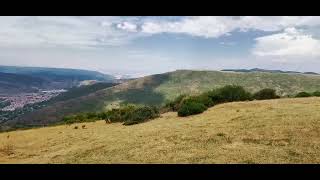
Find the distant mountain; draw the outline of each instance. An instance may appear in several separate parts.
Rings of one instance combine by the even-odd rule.
[[[19,88],[19,86],[14,86],[11,84],[21,85],[21,91],[33,91],[28,87],[34,87],[34,90],[41,88],[48,89],[66,89],[74,87],[79,85],[83,81],[91,80],[105,82],[113,82],[115,77],[108,75],[93,71],[73,69],[48,68],[36,67],[28,67],[6,66],[0,66],[0,73],[4,73],[8,74],[4,77],[2,77],[2,83],[7,85],[1,88],[5,91],[5,89],[10,90],[10,87],[15,88],[13,87]],[[11,74],[11,77],[8,76]],[[28,86],[25,88],[23,87]]]
[[[302,74],[307,74],[316,75],[320,75],[318,73],[312,72],[305,72]]]
[[[8,73],[4,73],[0,72],[0,94],[13,94],[25,92],[26,93],[37,92],[39,88],[44,88],[49,86],[50,82],[47,80],[37,77],[36,77],[25,75]]]
[[[103,74],[99,72],[93,71],[76,69],[56,68],[33,67],[29,67],[9,66],[0,66],[0,72],[9,73],[19,74],[30,75],[38,77],[40,76],[41,78],[53,80],[58,80],[66,78],[68,78],[80,81],[85,80],[110,81],[114,79],[114,77],[110,75]]]
[[[224,69],[220,71],[235,72],[260,72],[277,73],[285,73],[302,74],[306,74],[319,75],[318,73],[312,72],[306,72],[290,71],[274,70],[269,70],[257,68],[252,68],[254,69]]]
[[[20,125],[45,125],[60,122],[63,116],[82,112],[101,111],[111,107],[115,104],[124,103],[129,103],[155,105],[160,105],[165,103],[166,101],[171,100],[181,94],[196,94],[216,88],[232,84],[244,86],[249,92],[255,92],[264,88],[272,88],[276,90],[278,94],[285,96],[295,94],[301,91],[305,91],[312,92],[320,89],[320,76],[313,76],[301,74],[269,73],[254,72],[250,73],[235,73],[216,71],[201,71],[179,70],[172,72],[148,76],[129,81],[116,86],[110,87],[79,97],[63,101],[56,102],[46,107],[25,115],[10,122],[6,125],[22,124]]]

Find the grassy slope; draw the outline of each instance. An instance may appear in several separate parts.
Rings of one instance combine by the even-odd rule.
[[[229,84],[235,84],[243,86],[253,92],[257,91],[263,88],[273,88],[277,90],[280,95],[294,94],[300,91],[311,91],[320,90],[320,76],[273,73],[236,73],[212,71],[196,71],[180,70],[178,71],[155,75],[137,79],[114,87],[98,91],[89,95],[67,101],[58,102],[48,107],[25,116],[10,123],[33,124],[49,124],[59,121],[65,115],[81,112],[90,111],[102,111],[112,103],[127,102],[141,104],[158,105],[162,104],[167,100],[171,99],[183,93],[198,93]]]
[[[50,127],[5,133],[0,133],[0,163],[320,163],[320,98],[303,98],[299,99],[285,99],[261,101],[241,102],[222,104],[214,107],[202,114],[185,118],[180,118],[174,113],[164,114],[161,118],[145,123],[132,126],[124,126],[120,124],[106,124],[102,121],[91,123],[85,123],[87,129],[82,129],[79,123],[80,129],[74,129],[75,125]]]

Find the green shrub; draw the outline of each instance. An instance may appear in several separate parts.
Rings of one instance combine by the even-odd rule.
[[[182,103],[182,102],[186,97],[187,99],[187,95],[183,94],[181,95],[180,95],[172,101],[171,101],[167,103],[166,102],[165,108],[168,108],[172,111],[177,111],[180,107]]]
[[[214,103],[210,97],[209,97],[207,93],[203,93],[203,94],[197,96],[193,96],[189,98],[191,100],[195,102],[203,104],[207,107],[211,107],[215,104]]]
[[[126,118],[125,117],[125,122],[135,122],[139,123],[144,121],[146,120],[153,119],[157,117],[159,117],[159,113],[157,109],[158,108],[153,107],[145,106],[141,107],[138,107],[128,114]]]
[[[320,91],[315,91],[313,94],[313,96],[320,97]]]
[[[227,85],[222,88],[218,89],[216,93],[218,93],[215,98],[217,98],[218,102],[216,103],[226,102],[241,101],[252,100],[252,95],[243,88],[244,87],[233,85]]]
[[[301,92],[299,93],[294,97],[310,97],[313,96],[309,93],[305,92]]]
[[[217,104],[224,102],[225,102],[224,97],[221,95],[219,90],[212,90],[206,93],[207,95],[212,101],[214,105]]]
[[[65,116],[62,121],[68,124],[86,122],[90,122],[98,120],[104,120],[109,123],[109,121],[114,122],[124,122],[124,125],[129,125],[138,123],[151,119],[158,117],[159,117],[160,113],[157,107],[149,106],[124,105],[117,109],[107,110],[109,111],[99,113],[95,113],[91,112],[87,113],[83,113],[75,115]]]
[[[253,95],[253,98],[257,100],[273,99],[275,99],[279,98],[281,97],[277,95],[275,90],[274,89],[270,89],[266,88],[267,89],[263,89],[257,92]]]
[[[207,107],[204,104],[194,101],[190,99],[185,101],[184,102],[178,111],[178,116],[183,117],[191,115],[199,114],[205,111],[206,109],[207,111]]]
[[[108,111],[104,114],[105,116],[104,120],[107,120],[105,121],[110,120],[112,122],[121,122],[122,120],[120,109],[113,109]]]

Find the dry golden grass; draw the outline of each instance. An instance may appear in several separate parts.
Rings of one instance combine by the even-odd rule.
[[[85,129],[81,128],[83,124],[58,126],[5,133],[0,133],[0,163],[320,163],[320,98],[302,98],[300,99],[286,99],[222,104],[212,108],[200,115],[183,118],[177,117],[176,113],[165,113],[162,117],[149,122],[132,126],[124,126],[120,124],[107,124],[103,121],[91,123],[85,123]],[[79,129],[73,129],[76,125]]]

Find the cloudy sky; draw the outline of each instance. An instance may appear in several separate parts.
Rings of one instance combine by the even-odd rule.
[[[256,17],[252,16],[246,17],[210,17],[206,16],[198,17],[105,17],[49,17],[44,16],[38,17],[7,17],[1,16],[0,21],[0,65],[9,65],[75,68],[94,70],[115,75],[126,74],[133,76],[139,76],[170,71],[178,69],[204,69],[219,70],[225,68],[259,68],[301,71],[311,71],[320,72],[320,17],[310,17],[306,16],[300,17]]]

